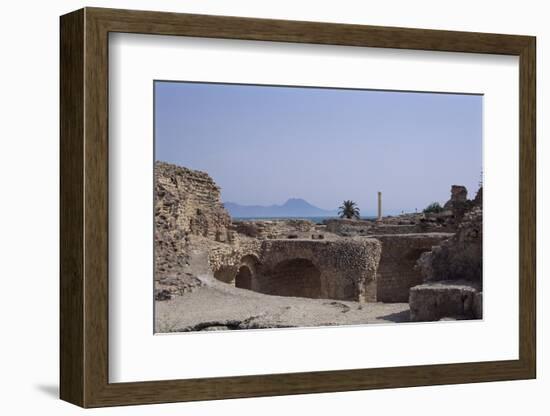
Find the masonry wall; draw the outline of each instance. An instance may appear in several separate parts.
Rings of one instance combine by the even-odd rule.
[[[290,296],[294,293],[306,297],[361,301],[376,301],[376,268],[380,258],[380,243],[374,239],[323,241],[299,240],[268,240],[263,242],[257,275],[253,288],[259,292],[269,294]]]
[[[377,287],[377,301],[384,302],[408,302],[409,298],[409,289],[414,286],[422,283],[423,277],[420,271],[415,266],[418,259],[422,253],[429,251],[435,246],[439,244],[443,241],[452,237],[453,233],[426,233],[420,234],[378,235],[374,237],[381,242],[382,249],[379,266],[378,266],[376,283]]]
[[[220,189],[209,175],[203,172],[189,169],[161,162],[157,162],[155,167],[156,171],[155,196],[155,213],[158,224],[166,220],[173,221],[172,228],[194,235],[205,237],[218,241],[225,241],[227,237],[227,229],[231,221],[230,216],[221,203]]]
[[[393,217],[385,217],[383,221],[361,220],[337,219],[331,219],[324,222],[326,226],[326,231],[345,237],[382,235],[391,234],[423,233],[442,232],[454,232],[456,228],[448,225],[442,217],[440,221],[436,219],[442,215],[407,214],[407,216]]]
[[[459,225],[457,233],[450,239],[444,243],[436,247],[429,253],[424,254],[419,261],[418,267],[421,271],[425,281],[456,280],[465,280],[482,283],[482,207],[476,206],[462,216],[462,221]]]
[[[228,241],[230,217],[221,204],[219,189],[208,174],[157,161],[155,168],[155,290],[165,296],[169,294],[183,294],[202,285],[197,276],[208,271],[208,244],[201,247],[194,247],[196,240],[222,245],[221,241]]]

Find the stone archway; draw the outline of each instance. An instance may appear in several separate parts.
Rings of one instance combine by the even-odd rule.
[[[280,262],[273,268],[269,274],[262,279],[262,283],[260,289],[262,293],[281,296],[316,298],[321,298],[321,271],[309,260],[301,258],[296,258]]]
[[[239,269],[235,278],[235,287],[245,289],[252,290],[252,272],[248,265],[242,265]]]

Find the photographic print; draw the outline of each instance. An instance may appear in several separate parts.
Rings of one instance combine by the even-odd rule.
[[[536,38],[531,36],[405,28],[85,7],[60,17],[60,285],[60,399],[85,408],[516,380],[536,378]],[[344,345],[346,354],[333,353]]]
[[[154,175],[155,333],[310,327],[482,319],[482,123],[483,95],[468,94],[170,81],[154,81],[154,130],[155,162]]]

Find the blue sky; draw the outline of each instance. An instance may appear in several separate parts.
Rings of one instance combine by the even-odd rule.
[[[420,210],[435,200],[443,204],[449,197],[451,184],[466,185],[471,199],[475,195],[482,170],[482,96],[471,95],[244,85],[173,82],[157,81],[155,85],[155,158],[159,160],[208,172],[222,189],[222,201],[249,205],[283,204],[288,198],[302,198],[323,209],[335,209],[346,198],[357,202],[364,216],[376,212],[377,190],[383,193],[384,215]]]

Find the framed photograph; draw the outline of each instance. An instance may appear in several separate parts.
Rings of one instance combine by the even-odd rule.
[[[61,399],[85,407],[93,407],[524,379],[536,378],[535,280],[535,37],[524,36],[90,8],[61,16],[61,306]]]

